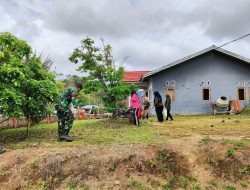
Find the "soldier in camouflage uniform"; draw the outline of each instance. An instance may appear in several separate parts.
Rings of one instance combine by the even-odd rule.
[[[69,136],[68,135],[73,124],[74,116],[71,109],[70,110],[71,104],[72,104],[74,108],[78,107],[78,104],[76,99],[75,99],[78,94],[82,88],[82,84],[81,83],[77,83],[73,86],[75,87],[70,87],[63,90],[63,91],[59,96],[56,103],[55,108],[57,112],[58,124],[58,141],[66,140],[71,142],[72,140],[73,139]]]

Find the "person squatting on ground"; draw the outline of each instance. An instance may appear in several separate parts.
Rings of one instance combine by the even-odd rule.
[[[77,108],[78,106],[77,100],[75,99],[78,94],[82,89],[82,84],[78,82],[74,84],[74,87],[69,87],[64,89],[63,91],[59,96],[56,103],[55,108],[57,112],[58,124],[58,141],[63,141],[61,140],[70,141],[71,143],[72,139],[69,135],[70,130],[73,124],[74,119],[74,115],[71,109],[70,110],[71,104],[72,104],[74,108]]]
[[[149,113],[150,104],[149,99],[146,95],[143,102],[144,109],[143,110],[143,118],[142,116],[143,119],[146,118],[148,119]]]
[[[161,96],[158,91],[155,91],[154,94],[155,98],[154,96],[154,103],[155,109],[157,116],[159,122],[163,122],[163,105]]]
[[[169,116],[172,121],[173,119],[173,118],[171,114],[170,115],[171,105],[171,96],[170,98],[169,94],[166,95],[165,107],[167,110],[167,115],[166,120],[168,120]]]
[[[131,106],[133,110],[134,124],[134,125],[139,126],[139,119],[138,112],[140,108],[139,98],[138,97],[136,93],[137,92],[133,90],[132,92],[131,90]]]

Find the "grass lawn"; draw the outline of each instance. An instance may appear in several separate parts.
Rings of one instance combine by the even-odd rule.
[[[96,120],[89,120],[75,121],[71,131],[74,141],[70,143],[66,142],[57,142],[57,123],[49,124],[42,124],[34,126],[30,129],[30,135],[27,139],[25,136],[26,128],[8,129],[0,129],[0,141],[3,146],[10,149],[14,149],[30,147],[53,147],[78,146],[86,144],[97,145],[131,144],[162,144],[167,143],[168,140],[178,138],[191,137],[194,135],[207,135],[231,137],[243,137],[250,138],[250,117],[238,115],[232,116],[225,115],[215,116],[204,115],[202,116],[175,116],[174,121],[170,122],[158,123],[155,117],[152,117],[148,120],[142,120],[139,128],[128,124],[128,119],[122,119],[114,120],[110,119]]]

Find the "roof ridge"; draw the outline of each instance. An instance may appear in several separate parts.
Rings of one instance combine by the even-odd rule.
[[[167,69],[174,66],[182,63],[196,57],[208,52],[212,50],[214,50],[225,54],[233,57],[237,59],[239,59],[248,63],[250,63],[250,59],[232,52],[224,49],[215,45],[212,45],[208,47],[201,50],[197,52],[184,57],[180,59],[178,59],[166,65],[154,70],[149,73],[145,74],[143,77],[143,79],[157,73]]]

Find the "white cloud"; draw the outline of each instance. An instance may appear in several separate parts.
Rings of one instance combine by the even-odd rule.
[[[196,52],[211,45],[220,45],[237,37],[244,34],[249,33],[250,23],[248,20],[250,17],[250,0],[241,1],[235,0],[228,1],[224,0],[217,1],[215,0],[190,1],[182,0],[177,1],[173,0],[101,0],[87,0],[83,1],[73,0],[70,1],[66,0],[0,0],[1,23],[0,27],[0,31],[8,31],[20,38],[28,41],[37,52],[44,52],[53,58],[55,62],[56,70],[61,73],[70,74],[77,74],[75,70],[77,66],[68,61],[68,55],[79,45],[80,40],[88,36],[96,40],[97,44],[100,44],[99,37],[104,38],[106,43],[110,44],[113,48],[114,57],[121,61],[125,56],[130,56],[125,63],[126,69],[131,70],[152,70],[188,55]],[[224,48],[249,58],[250,36],[232,44],[225,46]]]
[[[2,32],[10,30],[11,28],[15,23],[15,22],[11,17],[6,11],[4,7],[0,4],[0,15],[1,19],[0,30]]]

